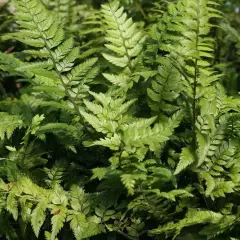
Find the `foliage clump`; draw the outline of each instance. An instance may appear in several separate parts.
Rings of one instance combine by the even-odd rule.
[[[13,0],[14,13],[9,12],[8,4],[1,8],[3,21],[0,42],[0,93],[0,239],[44,239],[48,240],[65,239],[128,239],[133,240],[160,239],[229,240],[240,239],[239,226],[240,160],[240,100],[237,87],[240,38],[239,30],[236,24],[237,18],[225,15],[236,7],[234,2],[199,0],[145,1],[83,1]],[[230,39],[235,54],[229,58],[227,50]],[[5,28],[6,22],[10,28]]]

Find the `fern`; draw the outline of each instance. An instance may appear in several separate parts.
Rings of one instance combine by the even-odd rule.
[[[52,217],[51,221],[52,223],[52,228],[51,239],[55,239],[55,238],[64,225],[65,219],[66,219],[66,215],[63,210],[64,209],[58,209],[59,213],[58,213]]]
[[[186,148],[182,149],[182,154],[181,152],[180,160],[177,167],[175,171],[175,174],[177,174],[190,165],[194,163],[195,159],[195,158],[193,154],[190,149]]]
[[[172,112],[178,109],[177,105],[175,106],[171,103],[174,103],[178,97],[181,90],[176,81],[180,76],[179,72],[176,69],[171,63],[168,58],[162,59],[158,59],[158,62],[162,64],[159,68],[157,72],[157,74],[151,84],[151,88],[147,88],[149,100],[149,105],[154,113],[155,113],[159,114],[160,111]]]
[[[60,184],[62,180],[65,170],[65,166],[61,162],[57,162],[51,169],[45,168],[44,170],[46,173],[49,179],[46,180],[47,184],[48,184],[53,187],[54,186],[57,184]]]
[[[126,187],[128,191],[129,194],[132,195],[134,194],[134,190],[135,182],[134,176],[129,174],[123,174],[121,177],[121,179],[123,183]]]
[[[64,32],[61,28],[61,24],[60,20],[54,18],[54,14],[50,14],[42,3],[32,0],[30,1],[16,1],[16,8],[20,13],[16,12],[21,28],[19,32],[3,36],[4,40],[11,38],[16,39],[33,47],[38,49],[28,50],[27,53],[41,59],[34,63],[32,62],[21,67],[17,70],[34,74],[36,80],[41,79],[45,79],[45,81],[40,83],[47,86],[47,89],[51,90],[50,86],[58,87],[59,94],[62,85],[64,95],[60,95],[60,99],[66,95],[75,111],[79,112],[79,108],[77,106],[78,98],[80,101],[85,91],[85,94],[89,87],[82,82],[89,81],[96,75],[97,69],[90,71],[88,66],[95,63],[96,61],[87,62],[82,65],[76,65],[74,68],[74,61],[78,58],[79,48],[74,47],[74,43],[72,38],[64,39]],[[79,71],[85,71],[86,74],[81,73],[79,76]],[[87,79],[83,79],[84,75],[87,75]],[[51,85],[46,82],[50,79]],[[82,78],[83,80],[79,85],[79,82]],[[44,17],[52,15],[46,19]],[[40,91],[45,91],[43,87]],[[32,24],[28,24],[30,20]]]
[[[0,80],[1,94],[0,111],[0,238],[13,239],[76,239],[121,238],[134,240],[151,239],[238,239],[239,224],[238,220],[239,212],[240,168],[239,159],[240,101],[235,89],[231,93],[229,86],[236,83],[237,50],[239,37],[237,23],[225,17],[231,7],[216,1],[200,0],[142,1],[103,1],[29,0],[13,0],[15,7],[13,14],[16,24],[9,23],[9,34],[1,27]],[[7,8],[0,8],[1,18],[8,19]],[[223,26],[228,38],[221,36],[223,30]],[[225,53],[234,48],[232,56]],[[233,42],[226,43],[231,35]],[[222,24],[228,21],[229,27]]]
[[[124,114],[133,102],[134,101],[130,101],[123,104],[124,99],[119,98],[115,100],[110,98],[111,97],[106,97],[102,94],[95,94],[94,92],[93,96],[106,107],[111,105],[114,109],[118,107],[118,111],[113,112],[112,116],[109,115],[110,111],[105,113],[102,111],[103,107],[101,105],[95,104],[85,101],[86,107],[90,110],[98,116],[95,116],[85,112],[81,112],[85,119],[99,132],[101,132],[108,135],[105,139],[100,139],[100,141],[96,141],[91,145],[100,145],[108,147],[114,150],[118,150],[121,144],[123,144],[123,151],[126,152],[127,156],[134,156],[140,159],[143,159],[149,147],[151,151],[157,151],[160,144],[168,140],[169,136],[171,136],[173,130],[177,127],[179,122],[181,118],[181,113],[179,112],[174,115],[172,119],[169,119],[169,121],[163,124],[155,124],[153,128],[149,126],[154,122],[155,118],[149,119],[135,119],[129,118],[127,114],[123,117],[119,119],[120,114]],[[105,118],[105,122],[101,121]],[[145,125],[145,129],[141,128]],[[131,121],[132,123],[128,122]]]
[[[85,199],[84,194],[80,188],[74,187],[73,186],[71,195],[72,199],[72,202],[70,206],[68,206],[68,201],[66,193],[59,185],[55,185],[54,189],[44,189],[34,184],[29,178],[23,177],[19,182],[13,185],[9,192],[7,199],[6,209],[12,214],[15,220],[19,219],[18,218],[18,204],[21,202],[20,198],[25,198],[29,201],[38,204],[32,207],[34,208],[31,215],[31,224],[33,228],[35,235],[38,237],[41,227],[47,215],[47,209],[51,210],[52,215],[51,219],[52,227],[51,235],[51,239],[55,239],[60,231],[63,227],[66,220],[72,219],[71,227],[75,233],[79,232],[79,228],[76,222],[76,218],[74,221],[72,218],[75,213],[77,205],[85,202],[86,207],[86,200],[83,201],[83,197],[76,198],[76,196],[84,196]],[[92,229],[88,228],[89,224],[93,226],[93,222],[89,221],[86,221],[86,228],[85,230],[87,235],[92,237],[91,230],[94,236],[96,233],[96,229]],[[7,184],[1,183],[1,190],[6,190]],[[85,209],[83,214],[88,214]],[[102,231],[99,227],[99,233]]]
[[[9,139],[12,135],[15,129],[20,128],[22,128],[24,125],[23,121],[20,116],[15,115],[10,115],[6,113],[2,112],[0,114],[1,123],[0,124],[0,138],[2,141],[5,137],[5,136]]]
[[[33,229],[36,236],[37,238],[39,235],[40,229],[45,220],[46,216],[45,212],[47,207],[46,203],[44,202],[40,202],[33,211],[31,215],[32,216],[31,220],[31,224]]]
[[[17,220],[18,216],[18,204],[15,198],[15,195],[13,194],[9,194],[6,200],[6,208],[12,215],[15,220]]]
[[[119,8],[119,2],[114,2],[109,5],[102,5],[102,11],[105,22],[108,26],[108,34],[106,39],[110,43],[105,45],[108,49],[114,52],[117,56],[106,54],[103,55],[104,57],[115,65],[119,67],[126,67],[129,63],[132,68],[131,58],[138,56],[138,55],[141,50],[141,46],[139,43],[142,37],[141,32],[137,31],[135,24],[132,21],[132,19],[126,19],[127,17],[125,13],[123,13],[123,8]]]
[[[145,38],[142,32],[138,30],[136,25],[131,18],[127,19],[127,15],[124,11],[124,7],[119,7],[119,2],[115,1],[107,5],[102,5],[102,14],[103,16],[106,34],[105,38],[108,43],[104,45],[108,51],[102,55],[106,59],[111,63],[116,66],[124,69],[123,73],[118,75],[114,74],[104,73],[104,77],[108,80],[113,84],[119,87],[123,87],[125,89],[131,88],[133,85],[133,81],[134,79],[132,75],[134,67],[136,66],[140,52],[142,51],[142,46]],[[132,78],[132,81],[128,80]]]
[[[156,230],[151,231],[151,233],[155,233],[157,232],[159,234],[168,232],[173,230],[174,231],[176,232],[175,237],[179,234],[182,229],[182,228],[197,224],[202,224],[210,222],[210,223],[215,224],[219,223],[223,217],[221,214],[216,213],[208,211],[198,211],[194,209],[190,210],[186,217],[186,218],[175,224],[174,223],[170,223],[163,227]]]
[[[54,1],[44,0],[43,2],[50,10],[54,10],[59,18],[60,18],[64,27],[66,24],[70,24],[70,26],[74,23],[75,17],[75,11],[74,7],[76,6],[76,2],[75,0],[67,1],[66,0]]]

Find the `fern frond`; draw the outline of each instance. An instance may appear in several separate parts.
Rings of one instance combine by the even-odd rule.
[[[74,233],[76,239],[83,239],[82,236],[83,231],[86,230],[87,226],[88,226],[88,222],[86,220],[85,215],[84,215],[80,213],[76,213],[72,215],[70,215],[68,216],[67,221],[71,222],[70,223],[70,226]]]
[[[46,217],[46,213],[45,213],[47,206],[46,202],[41,202],[37,204],[36,208],[32,211],[31,218],[31,224],[34,232],[37,238],[38,238],[41,226],[42,226],[44,222]]]
[[[51,240],[55,240],[55,239],[57,235],[63,227],[66,220],[66,214],[63,209],[60,208],[60,212],[59,209],[54,209],[54,212],[53,213],[57,211],[59,211],[59,213],[55,214],[51,219],[52,227],[51,236]]]
[[[63,176],[66,170],[65,168],[66,166],[60,162],[56,162],[54,166],[50,169],[46,168],[44,170],[46,173],[48,177],[48,180],[47,178],[46,183],[50,186],[54,187],[56,185],[61,183],[62,181]]]
[[[96,129],[96,131],[106,134],[108,136],[93,143],[93,145],[99,145],[106,146],[114,150],[118,150],[123,143],[124,150],[129,154],[139,158],[139,159],[143,159],[149,147],[150,151],[157,151],[162,143],[166,142],[172,134],[174,130],[179,124],[182,118],[182,112],[180,111],[175,114],[165,123],[161,123],[155,124],[152,128],[151,126],[155,119],[156,118],[144,119],[139,119],[129,118],[127,111],[135,100],[132,100],[124,103],[124,98],[117,98],[116,100],[101,93],[102,94],[91,93],[101,104],[85,101],[86,108],[95,114],[90,114],[84,111],[80,111],[86,121]],[[110,111],[111,107],[113,111]]]
[[[91,178],[91,180],[93,179],[97,179],[101,180],[105,178],[106,174],[108,173],[108,169],[106,168],[96,168],[92,170],[93,174]]]
[[[32,75],[31,74],[23,73],[19,71],[17,71],[18,68],[24,65],[24,63],[17,58],[12,54],[8,54],[0,53],[0,68],[1,70],[9,73],[10,75],[23,77],[27,79],[31,79]]]
[[[137,30],[136,26],[133,22],[131,18],[127,20],[127,15],[124,11],[123,7],[119,8],[119,2],[115,1],[107,5],[102,5],[102,12],[105,24],[108,26],[106,40],[110,43],[105,45],[114,55],[106,54],[108,53],[102,54],[106,59],[115,65],[119,67],[124,67],[128,66],[133,67],[133,63],[132,58],[136,57],[140,52],[142,47],[141,44],[144,38],[142,33]]]
[[[71,37],[67,37],[61,26],[61,22],[54,14],[49,12],[41,1],[37,0],[26,0],[22,1],[16,0],[15,2],[16,12],[13,13],[17,16],[17,21],[20,26],[20,30],[18,32],[4,35],[2,40],[15,39],[28,45],[34,47],[27,52],[31,56],[33,55],[36,59],[34,62],[26,63],[18,68],[18,71],[26,72],[35,75],[35,79],[33,80],[40,84],[42,88],[34,88],[38,91],[45,92],[49,94],[49,85],[59,88],[59,92],[63,91],[63,95],[58,96],[59,100],[64,98],[65,95],[71,103],[76,112],[79,114],[79,110],[77,104],[82,102],[82,98],[87,95],[89,88],[87,84],[98,74],[98,69],[93,66],[96,62],[96,59],[89,60],[75,67],[75,62],[79,55],[79,48],[75,46],[73,39]],[[36,51],[40,52],[41,54],[36,54]]]
[[[2,112],[0,114],[0,138],[2,141],[5,137],[5,136],[9,139],[12,135],[15,129],[24,127],[24,125],[23,121],[21,117],[16,115],[10,115],[6,113]]]
[[[76,185],[72,185],[70,190],[71,190],[70,194],[71,194],[70,204],[73,210],[80,212],[85,215],[87,215],[89,213],[90,207],[90,202],[88,196],[84,191],[83,189]]]
[[[76,8],[75,10],[76,4],[76,0],[63,0],[55,1],[43,0],[43,2],[48,8],[50,10],[54,11],[59,19],[61,19],[62,23],[62,26],[66,27],[67,23],[71,28],[73,24],[76,16],[75,17],[76,12],[75,14]]]
[[[157,189],[153,189],[155,190],[150,190],[145,193],[150,194],[154,194],[156,197],[156,199],[161,198],[169,199],[170,200],[175,202],[177,198],[186,198],[193,197],[193,195],[187,190],[189,189],[184,190],[186,189],[178,189],[167,192],[161,192]]]
[[[198,167],[202,165],[207,159],[212,157],[217,149],[222,143],[224,139],[226,129],[227,125],[225,121],[223,120],[216,129],[217,130],[210,135],[212,137],[206,136],[205,136],[202,134],[197,134],[197,139],[199,148],[198,149],[198,157],[199,155],[198,163]]]
[[[15,194],[14,193],[10,193],[7,198],[6,201],[6,208],[12,215],[15,221],[16,220],[18,219],[18,205]]]
[[[178,174],[183,170],[187,168],[187,167],[195,162],[195,158],[191,150],[187,148],[183,148],[180,156],[180,160],[178,164],[174,174]]]
[[[124,120],[123,118],[121,121],[121,115],[125,114],[130,107],[135,101],[136,100],[133,100],[125,102],[125,98],[116,98],[116,99],[110,96],[108,96],[102,93],[98,94],[91,92],[91,93],[100,104],[93,102],[92,102],[85,100],[84,102],[88,110],[92,112],[93,114],[88,113],[84,111],[81,111],[81,113],[87,122],[92,125],[95,129],[95,130],[99,132],[113,134],[120,127],[118,121],[123,122]]]
[[[129,194],[132,195],[134,194],[134,187],[136,182],[135,180],[135,176],[130,174],[123,174],[121,177],[121,179],[124,185],[127,189]]]
[[[184,219],[183,219],[176,223],[171,222],[166,225],[150,231],[151,234],[160,234],[164,233],[166,234],[170,232],[175,232],[174,238],[179,235],[183,228],[198,224],[204,224],[211,223],[215,224],[219,223],[224,216],[218,213],[213,212],[209,211],[199,211],[195,209],[190,209],[190,210]]]
[[[141,30],[137,28],[137,26],[131,18],[127,18],[127,14],[124,12],[124,8],[119,6],[119,1],[114,1],[111,3],[103,5],[101,10],[102,14],[105,32],[106,32],[105,39],[107,42],[105,46],[107,50],[103,55],[104,58],[111,63],[116,66],[125,70],[117,75],[116,71],[114,74],[109,74],[105,73],[104,77],[108,80],[114,85],[126,89],[132,88],[134,81],[134,76],[132,76],[133,71],[138,62],[139,56],[142,50],[145,37]]]
[[[173,104],[176,100],[181,90],[181,86],[178,85],[177,81],[180,77],[180,75],[176,68],[173,66],[168,58],[162,58],[160,62],[159,58],[158,61],[162,64],[158,69],[157,74],[154,79],[153,79],[151,84],[151,88],[148,88],[147,91],[149,99],[149,105],[154,113],[159,114],[161,111],[166,112],[171,112],[175,111],[178,107],[176,107],[178,106]]]

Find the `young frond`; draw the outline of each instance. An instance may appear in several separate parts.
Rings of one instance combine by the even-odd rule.
[[[106,60],[114,65],[120,69],[112,73],[104,73],[103,76],[115,86],[122,89],[127,90],[132,88],[135,81],[137,81],[135,76],[133,74],[136,67],[139,63],[145,37],[141,29],[138,28],[136,23],[133,22],[132,18],[128,18],[126,13],[124,12],[124,8],[119,6],[119,2],[117,1],[110,2],[112,3],[102,5],[101,11],[102,15],[103,28],[105,31],[105,39],[107,43],[105,45],[106,50],[103,56]]]
[[[128,19],[123,7],[119,7],[119,2],[113,1],[111,4],[102,5],[102,9],[101,9],[105,25],[106,23],[106,35],[105,39],[110,43],[104,45],[109,49],[112,54],[104,53],[103,56],[110,62],[119,67],[123,68],[128,67],[132,68],[135,64],[133,60],[138,56],[142,49],[142,44],[144,40],[144,36],[142,32],[138,30],[136,25],[131,18]]]
[[[6,113],[2,112],[0,112],[0,139],[3,140],[4,140],[5,136],[9,139],[12,135],[15,129],[24,127],[24,123],[21,117],[16,115],[10,115]]]
[[[180,156],[180,160],[175,171],[175,174],[177,174],[179,173],[183,170],[187,168],[187,167],[195,162],[195,158],[191,150],[187,148],[183,148]]]
[[[63,181],[63,177],[66,170],[66,165],[65,165],[60,162],[56,162],[56,163],[51,169],[45,168],[44,167],[44,171],[47,175],[48,177],[49,178],[45,180],[48,185],[52,187],[53,187],[58,184],[59,184]]]

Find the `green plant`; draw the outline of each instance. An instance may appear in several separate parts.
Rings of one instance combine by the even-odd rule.
[[[225,45],[221,49],[221,56],[215,55],[217,34],[216,27],[225,19],[220,4],[215,1],[199,0],[165,1],[161,8],[160,1],[156,1],[152,6],[144,1],[111,1],[102,5],[99,12],[87,1],[81,4],[75,1],[14,0],[16,26],[8,33],[1,34],[1,44],[10,41],[15,44],[20,43],[16,51],[9,53],[0,53],[0,69],[4,75],[23,84],[18,93],[9,99],[7,91],[0,104],[0,196],[0,236],[5,239],[131,239],[197,239],[201,240],[214,239],[239,239],[239,221],[240,153],[239,149],[240,99],[221,83],[229,72],[222,72],[216,61],[221,61]],[[236,30],[226,26],[228,33],[237,36]],[[121,4],[125,5],[128,13],[133,14],[134,20],[128,16]],[[139,5],[137,12],[131,8],[135,4]]]

